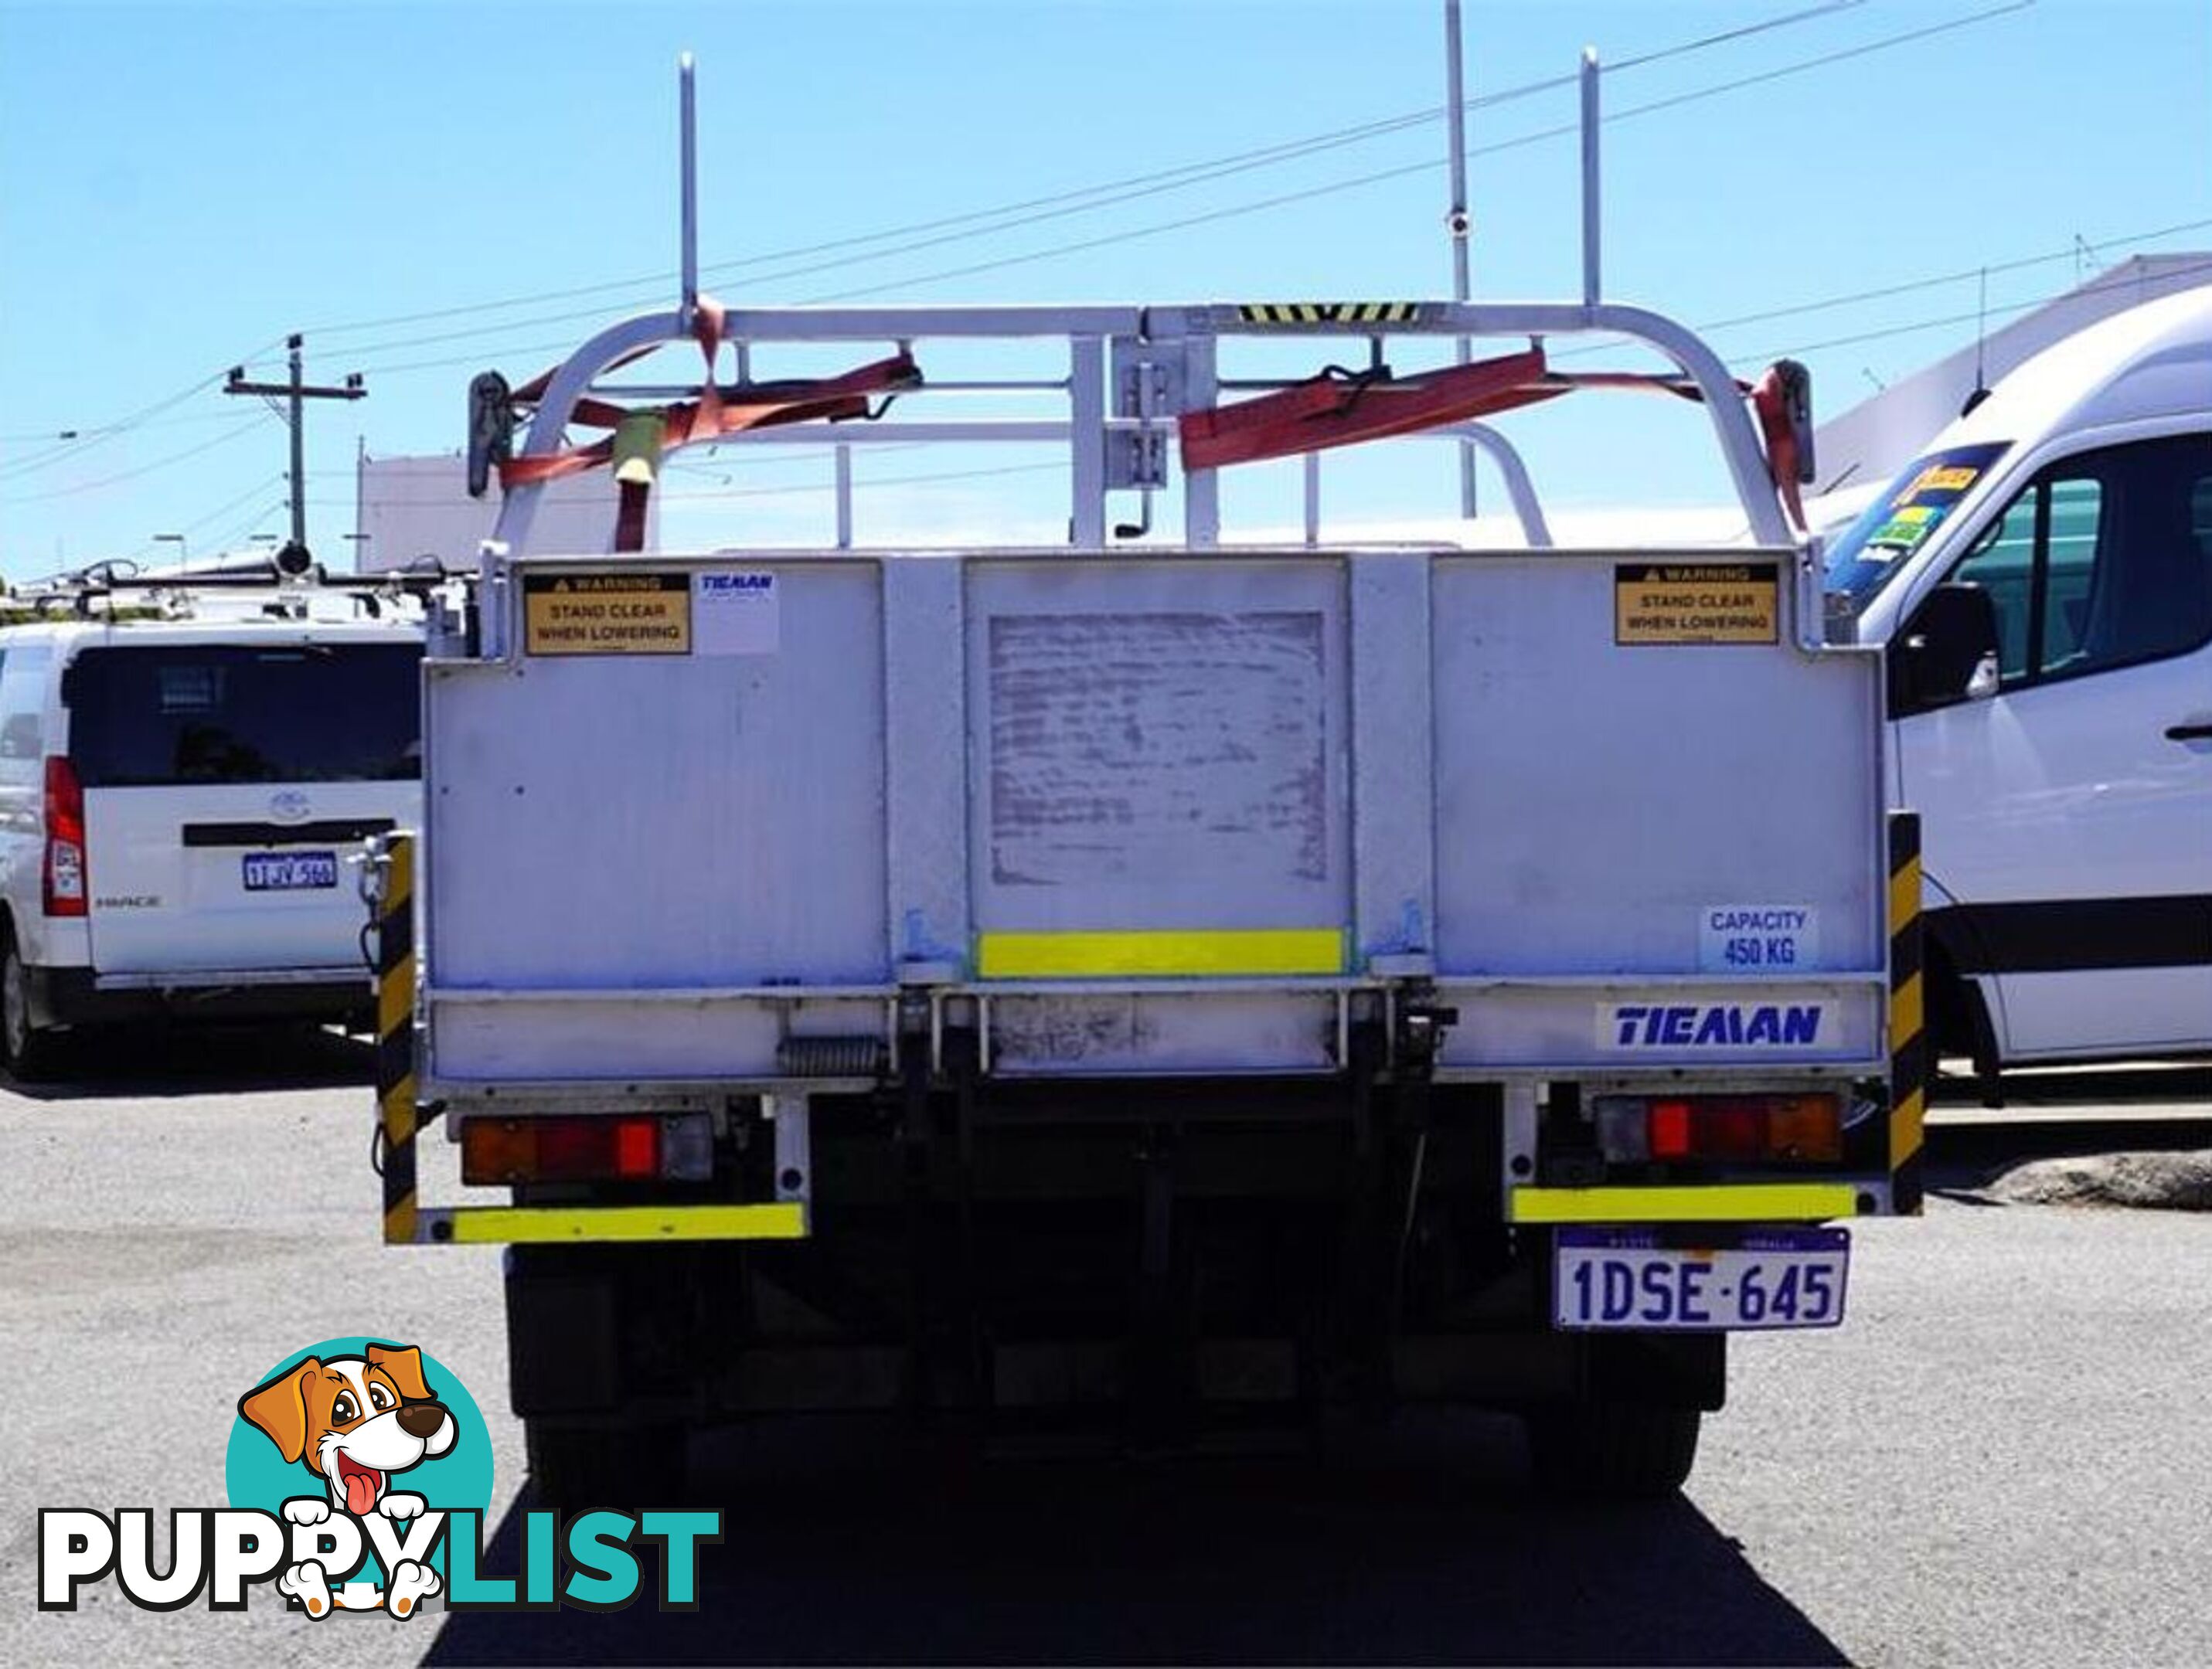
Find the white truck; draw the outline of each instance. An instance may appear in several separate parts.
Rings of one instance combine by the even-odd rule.
[[[1595,1492],[1668,1491],[1689,1472],[1703,1412],[1722,1405],[1728,1333],[1842,1322],[1852,1218],[1918,1209],[1922,1107],[1913,824],[1887,814],[1880,653],[1823,641],[1819,568],[1784,513],[1806,416],[1781,383],[1750,399],[1694,335],[1644,309],[1582,301],[724,309],[695,291],[689,238],[680,304],[611,327],[520,391],[481,377],[471,393],[474,466],[506,492],[473,603],[434,628],[424,674],[425,825],[381,842],[372,876],[380,975],[380,1154],[387,1241],[504,1243],[513,1397],[545,1496],[576,1506],[669,1488],[696,1424],[776,1410],[899,1406],[1013,1423],[1074,1405],[1115,1410],[1139,1441],[1177,1438],[1216,1405],[1322,1411],[1444,1399],[1523,1411],[1546,1478]],[[1056,441],[1067,449],[1071,535],[1052,548],[856,549],[845,490],[829,547],[643,555],[636,510],[669,448],[775,425],[834,445]],[[1590,385],[1702,398],[1759,545],[1714,552],[1553,549],[1516,452],[1476,417]],[[1233,544],[1220,527],[1220,476],[1242,464],[1420,430],[1474,440],[1505,465],[1531,549]],[[626,487],[611,551],[542,554],[528,536],[544,480],[605,464]],[[1570,333],[1635,337],[1678,368],[1653,377],[1555,371],[1544,345]],[[921,357],[988,345],[1049,359],[1041,376],[927,383]],[[612,368],[669,343],[704,350],[696,387],[610,382]],[[1368,366],[1290,379],[1238,371],[1238,355],[1291,349]],[[878,343],[890,356],[842,375],[764,381],[764,361],[811,364]],[[448,1137],[463,1183],[510,1192],[458,1203],[422,1154],[426,1127]],[[1030,401],[1030,416],[913,417],[979,395]],[[1458,367],[1443,358],[1454,337],[1507,338],[1511,351]],[[1158,498],[1182,518],[1177,542],[1136,543]],[[1394,374],[1386,349],[1437,366]]]
[[[1826,569],[1835,636],[1889,649],[1890,792],[1925,819],[1929,1014],[1937,1048],[1976,1060],[1988,1094],[2008,1064],[2212,1053],[2212,287],[2141,305],[2082,331],[2018,367],[1938,437],[1829,549]]]

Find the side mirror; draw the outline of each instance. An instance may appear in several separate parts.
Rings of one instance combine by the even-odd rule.
[[[1945,583],[1930,592],[1890,646],[1888,657],[1889,707],[1893,718],[1995,695],[1998,685],[1999,635],[1995,607],[1986,590],[1969,584]]]

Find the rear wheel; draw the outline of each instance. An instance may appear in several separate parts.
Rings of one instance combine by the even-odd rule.
[[[0,927],[0,1055],[16,1080],[28,1083],[46,1081],[55,1076],[58,1036],[52,1031],[34,1027],[31,1017],[27,974],[12,931]]]
[[[1547,1490],[1587,1498],[1632,1499],[1662,1497],[1680,1490],[1692,1468],[1701,1428],[1702,1412],[1695,1408],[1613,1400],[1584,1399],[1534,1412],[1528,1418],[1528,1436],[1538,1481]]]

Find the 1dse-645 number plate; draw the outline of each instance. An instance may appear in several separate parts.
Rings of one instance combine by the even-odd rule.
[[[1559,1233],[1554,1268],[1554,1320],[1566,1330],[1699,1331],[1832,1327],[1843,1320],[1849,1255],[1849,1233],[1840,1228],[1772,1229],[1741,1235],[1733,1245],[1704,1247],[1665,1245],[1650,1231],[1568,1229]]]

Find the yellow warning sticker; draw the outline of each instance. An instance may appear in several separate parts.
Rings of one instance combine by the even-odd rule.
[[[1778,613],[1779,573],[1777,563],[1619,564],[1614,568],[1615,643],[1620,645],[1775,644],[1779,641]]]
[[[688,574],[679,572],[526,573],[523,577],[526,652],[532,655],[684,655],[692,652],[691,589]]]

